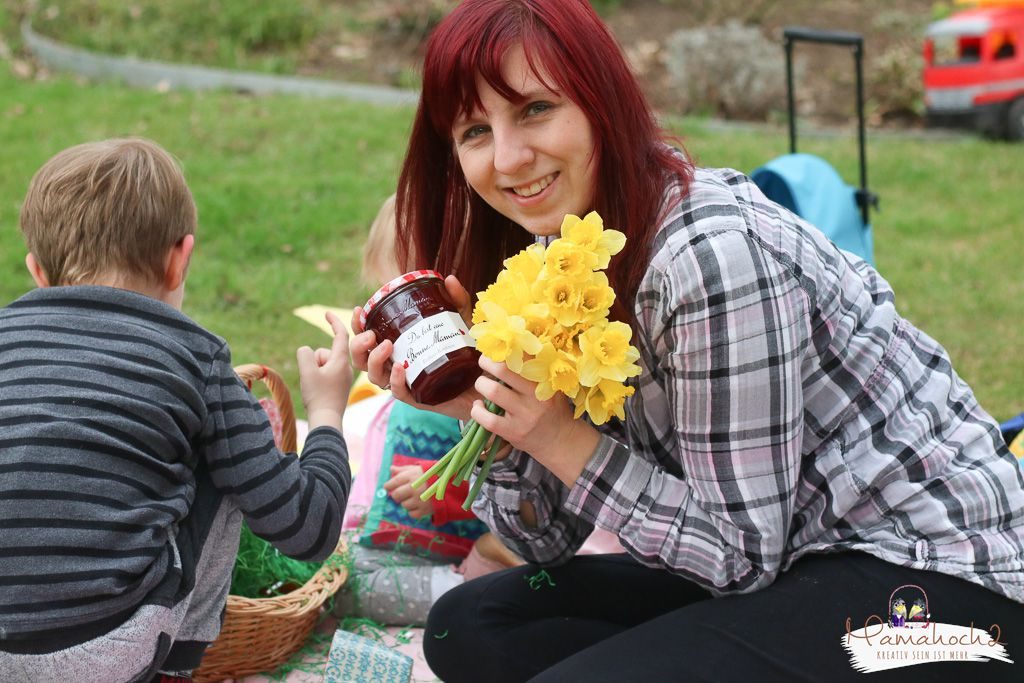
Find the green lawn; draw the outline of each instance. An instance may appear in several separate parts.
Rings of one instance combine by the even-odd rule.
[[[113,84],[85,85],[61,76],[44,82],[20,82],[0,63],[0,304],[16,298],[32,284],[22,264],[24,249],[17,228],[18,208],[32,173],[52,154],[73,143],[115,135],[141,134],[159,141],[181,159],[200,210],[200,229],[185,302],[185,312],[230,341],[236,362],[259,362],[277,367],[297,390],[294,355],[297,345],[324,343],[328,337],[290,314],[294,307],[310,303],[350,306],[364,302],[368,292],[358,281],[361,242],[381,200],[392,190],[413,113],[409,108],[380,108],[351,102],[213,94],[158,93],[129,90]],[[1001,420],[1024,410],[1024,354],[1018,353],[1016,332],[1024,319],[1024,277],[1021,273],[1019,249],[1024,230],[1024,172],[1020,164],[1022,147],[976,140],[953,141],[915,140],[873,136],[869,147],[871,186],[881,195],[883,210],[873,218],[878,267],[894,286],[903,315],[947,345],[961,374],[973,385],[986,408]],[[748,171],[786,149],[785,133],[715,133],[698,120],[675,123],[695,157],[704,165],[731,166]],[[801,150],[826,156],[847,179],[856,177],[856,149],[849,137],[802,141]]]
[[[411,111],[337,101],[142,92],[111,85],[85,86],[64,78],[36,84],[18,81],[0,64],[0,259],[0,301],[7,303],[32,284],[23,265],[24,248],[17,226],[18,209],[32,174],[49,156],[74,143],[116,135],[143,135],[157,140],[181,159],[200,212],[197,246],[186,290],[185,312],[232,342],[235,362],[259,362],[277,367],[295,384],[295,350],[298,345],[324,343],[328,337],[290,313],[294,307],[312,302],[348,306],[364,302],[369,292],[358,283],[361,243],[380,202],[391,192],[407,134]]]

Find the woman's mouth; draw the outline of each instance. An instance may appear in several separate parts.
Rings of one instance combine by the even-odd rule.
[[[516,195],[525,198],[529,198],[537,195],[549,186],[556,178],[558,174],[554,173],[528,184],[517,186],[510,188]]]

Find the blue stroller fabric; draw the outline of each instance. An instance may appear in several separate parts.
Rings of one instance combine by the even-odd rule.
[[[751,178],[767,197],[790,210],[819,228],[839,247],[873,264],[873,244],[870,224],[864,225],[856,198],[856,189],[844,182],[832,166],[819,157],[801,152],[782,156],[768,162],[753,172]]]
[[[1017,459],[1022,469],[1024,469],[1024,413],[1023,413],[1000,424],[1000,431],[1010,451]]]
[[[1015,417],[1000,424],[1000,430],[1006,442],[1009,443],[1024,429],[1024,412]]]

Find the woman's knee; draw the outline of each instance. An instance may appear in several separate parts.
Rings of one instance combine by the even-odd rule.
[[[530,676],[518,669],[516,658],[509,659],[508,650],[516,648],[510,642],[509,629],[519,631],[514,627],[525,619],[518,607],[521,601],[517,599],[522,583],[523,568],[513,568],[474,579],[452,589],[442,595],[430,610],[424,635],[424,653],[428,663],[435,674],[447,683],[458,683],[462,681],[497,683],[526,680]]]
[[[472,636],[477,634],[477,621],[476,612],[478,600],[478,579],[455,587],[445,593],[433,604],[428,615],[423,644],[424,655],[432,671],[447,683],[455,683],[461,679],[459,674],[472,672],[469,660],[478,649]]]

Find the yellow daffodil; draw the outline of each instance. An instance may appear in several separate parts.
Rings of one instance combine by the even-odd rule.
[[[473,311],[472,322],[476,324],[484,321],[486,317],[479,305],[484,301],[492,302],[498,305],[509,315],[518,315],[523,312],[523,308],[532,302],[531,286],[532,282],[519,273],[511,271],[502,271],[495,282],[483,292],[478,294],[478,302]]]
[[[547,305],[539,303],[525,305],[521,313],[526,323],[526,329],[543,341],[548,337],[552,328],[560,328],[554,318],[549,314]]]
[[[508,314],[502,307],[492,301],[485,301],[479,305],[486,318],[485,322],[474,324],[470,331],[477,343],[478,350],[493,361],[506,363],[509,368],[518,373],[522,369],[524,352],[531,355],[537,354],[541,348],[541,342],[532,333],[527,330],[525,321],[522,316]]]
[[[580,318],[580,293],[573,278],[557,276],[547,279],[542,288],[542,302],[546,304],[551,314],[559,324],[565,327],[570,327],[576,324]]]
[[[538,383],[534,394],[540,400],[548,400],[558,391],[568,396],[575,396],[579,387],[579,381],[575,358],[570,354],[557,350],[551,343],[545,343],[538,354],[532,359],[525,362],[520,373],[524,378]]]
[[[545,249],[542,244],[534,243],[514,256],[510,257],[503,262],[505,269],[520,274],[525,281],[532,282],[538,278],[545,262]]]
[[[580,248],[570,241],[559,239],[550,244],[546,251],[544,262],[544,270],[549,277],[556,277],[560,276],[577,280],[588,277],[597,261],[596,255],[589,251]]]
[[[577,245],[582,249],[593,254],[596,260],[594,265],[600,269],[606,268],[610,261],[610,257],[620,252],[625,245],[626,238],[622,232],[610,229],[604,229],[601,217],[595,212],[590,212],[583,219],[571,214],[566,215],[561,226],[561,237]]]
[[[607,276],[602,272],[593,272],[586,283],[580,289],[580,311],[585,322],[595,323],[606,318],[615,299],[615,292],[610,286]]]
[[[550,325],[540,337],[542,342],[550,343],[557,350],[571,353],[575,353],[577,348],[576,339],[579,333],[584,329],[584,325],[576,325],[567,328],[555,323]]]
[[[505,268],[485,291],[478,293],[471,331],[480,352],[536,384],[535,394],[539,400],[549,400],[558,392],[574,400],[576,419],[587,413],[594,424],[603,424],[614,416],[624,419],[625,400],[635,392],[624,381],[640,373],[637,349],[630,344],[631,330],[625,323],[607,321],[615,295],[603,270],[624,247],[625,237],[621,232],[604,229],[602,218],[592,211],[583,218],[568,214],[562,223],[561,236],[546,247],[536,243],[504,261]],[[481,462],[473,485],[462,507],[469,509],[504,442],[471,419],[460,442],[418,479],[415,486],[425,485],[432,475],[438,477],[420,496],[425,500],[430,496],[441,499],[448,484],[468,480]],[[501,415],[502,407],[486,402],[488,409]]]
[[[586,386],[595,386],[600,380],[604,379],[622,382],[629,377],[639,374],[640,369],[634,362],[639,356],[639,351],[630,345],[631,330],[628,325],[615,321],[603,326],[592,327],[581,334],[579,340],[581,353],[580,368],[580,382]]]
[[[581,386],[576,396],[574,417],[578,418],[586,411],[595,425],[606,423],[613,415],[621,420],[625,420],[624,404],[626,399],[635,392],[634,388],[613,380],[603,380],[593,387]]]

